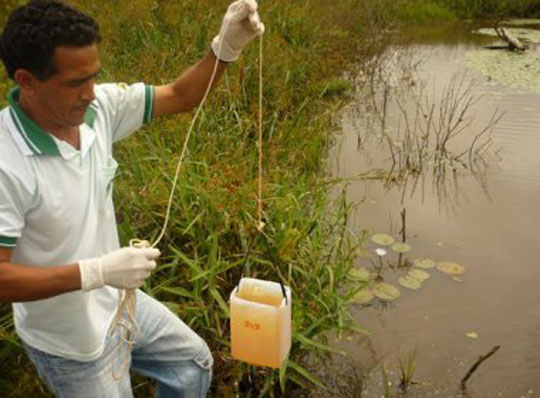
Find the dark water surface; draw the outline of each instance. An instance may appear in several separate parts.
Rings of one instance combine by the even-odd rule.
[[[408,258],[429,257],[437,261],[456,261],[467,267],[460,283],[436,270],[429,270],[431,277],[419,291],[409,291],[400,287],[402,297],[388,305],[354,306],[353,312],[362,325],[373,332],[371,338],[344,339],[339,345],[348,352],[355,366],[371,370],[371,376],[364,388],[363,397],[380,397],[384,395],[380,366],[385,363],[394,387],[399,374],[399,363],[413,351],[418,365],[413,378],[421,383],[410,390],[410,397],[459,397],[459,382],[476,360],[497,345],[502,346],[496,354],[481,365],[468,382],[469,397],[540,397],[540,93],[521,92],[489,79],[467,66],[465,59],[468,53],[482,44],[472,36],[460,34],[450,43],[411,44],[410,49],[424,60],[417,74],[426,85],[426,92],[437,97],[455,75],[465,73],[475,80],[474,93],[483,96],[473,109],[474,124],[467,130],[477,131],[487,124],[497,107],[506,114],[493,131],[493,149],[501,148],[486,171],[487,192],[467,173],[460,172],[457,185],[450,185],[446,197],[438,195],[429,178],[412,196],[406,195],[403,205],[407,210],[407,240],[413,248]],[[379,180],[350,182],[348,193],[349,200],[360,203],[353,217],[353,227],[358,230],[366,228],[373,232],[399,233],[402,192],[397,188],[387,190]],[[329,163],[335,176],[352,177],[373,167],[388,166],[389,152],[374,139],[358,150],[358,135],[366,134],[355,112],[344,112],[343,133]],[[386,280],[397,285],[398,272],[392,270]],[[371,267],[365,259],[358,259],[359,266]],[[472,137],[466,133],[459,141],[468,142]],[[476,339],[466,336],[471,332],[478,333]],[[389,128],[396,119],[389,116]]]

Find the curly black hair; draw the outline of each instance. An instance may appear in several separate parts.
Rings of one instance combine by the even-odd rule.
[[[8,76],[13,79],[16,70],[21,69],[27,70],[40,80],[45,81],[56,72],[54,60],[54,51],[57,46],[85,46],[100,42],[101,38],[97,22],[72,6],[56,0],[31,0],[26,4],[14,10],[11,14],[0,37],[0,57],[5,66]]]

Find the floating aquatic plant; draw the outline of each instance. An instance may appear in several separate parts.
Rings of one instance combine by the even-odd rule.
[[[413,261],[413,265],[416,267],[424,269],[431,269],[435,267],[437,263],[433,260],[428,258],[418,258]]]
[[[383,282],[382,269],[383,271],[383,257],[389,253],[387,247],[378,247],[373,250],[378,260],[377,266],[374,261],[370,260],[376,270],[376,274],[370,273],[369,269],[361,268],[355,268],[350,271],[350,276],[355,279],[370,283],[370,287],[366,287],[353,296],[353,301],[357,303],[364,304],[368,303],[375,297],[385,301],[392,301],[396,299],[400,296],[400,292],[399,288],[389,283]],[[414,260],[412,264],[407,261],[405,265],[409,266],[414,264],[414,268],[410,267],[408,273],[398,278],[398,284],[404,288],[411,290],[418,290],[424,285],[422,284],[432,276],[426,270],[436,268],[440,271],[450,275],[457,281],[462,281],[457,277],[465,272],[465,267],[455,262],[447,261],[437,262],[430,258],[424,257],[420,257]],[[401,260],[404,253],[410,252],[412,248],[408,243],[402,242],[395,242],[395,240],[391,235],[384,233],[378,233],[371,236],[371,240],[379,246],[389,246],[391,250],[399,255],[399,262],[397,266],[390,265],[390,268],[401,269]]]
[[[465,271],[465,267],[459,264],[458,263],[445,261],[446,262],[439,262],[437,265],[437,269],[442,272],[447,274],[454,275],[460,275],[464,273]]]
[[[398,288],[390,284],[384,282],[380,282],[374,285],[373,294],[380,299],[386,301],[391,301],[396,299],[400,296],[400,292]]]
[[[413,290],[418,290],[422,285],[421,281],[409,275],[407,275],[403,277],[400,277],[398,281],[400,285],[406,288]]]
[[[366,268],[360,267],[362,268],[354,267],[356,268],[352,268],[349,272],[349,274],[352,278],[357,279],[364,281],[367,281],[371,279],[371,274]]]
[[[479,49],[468,52],[465,59],[468,66],[478,71],[485,76],[491,81],[506,85],[514,89],[529,92],[540,93],[540,53],[531,50],[522,53],[500,50]]]
[[[409,276],[422,282],[430,278],[430,274],[422,270],[416,269],[411,269],[408,274]]]
[[[366,287],[364,288],[354,295],[353,300],[355,302],[361,304],[366,304],[373,300],[374,296],[373,292],[370,288]]]
[[[383,246],[388,246],[392,245],[395,241],[395,239],[391,236],[387,234],[381,233],[376,233],[378,234],[374,234],[371,238],[372,241],[378,245]]]
[[[394,251],[398,253],[406,253],[411,251],[411,246],[406,243],[396,243],[390,248]]]

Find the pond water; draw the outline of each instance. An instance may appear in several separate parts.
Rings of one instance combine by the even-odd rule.
[[[384,397],[380,366],[385,365],[394,390],[399,376],[399,362],[414,352],[417,367],[413,378],[420,383],[409,389],[409,397],[460,397],[459,382],[479,357],[500,344],[500,351],[480,365],[467,384],[468,397],[540,397],[540,242],[538,231],[540,210],[540,92],[526,84],[521,87],[497,76],[487,76],[485,70],[474,66],[475,53],[496,39],[469,33],[466,29],[448,33],[436,39],[413,41],[406,45],[406,50],[422,61],[417,68],[411,92],[422,86],[424,95],[437,99],[457,75],[475,83],[471,93],[481,97],[468,114],[469,126],[455,141],[455,146],[468,145],[477,133],[490,122],[496,108],[505,114],[492,131],[490,155],[486,154],[487,164],[481,171],[483,185],[465,169],[458,168],[455,181],[450,177],[443,190],[435,190],[430,172],[414,192],[408,187],[403,196],[403,185],[386,187],[380,180],[353,178],[370,169],[390,169],[390,152],[366,121],[366,116],[355,103],[343,115],[342,132],[331,156],[330,164],[333,175],[351,179],[348,185],[348,199],[358,204],[350,226],[355,230],[369,229],[370,233],[385,232],[398,237],[401,226],[400,209],[406,208],[407,242],[413,247],[407,258],[429,257],[436,261],[455,261],[466,266],[460,282],[436,270],[429,270],[431,277],[418,291],[401,288],[401,298],[389,304],[354,305],[351,310],[362,326],[373,332],[369,338],[359,337],[344,339],[336,344],[347,353],[353,367],[362,369],[370,375],[364,383],[362,397]],[[388,102],[386,129],[391,130],[404,123],[395,104]],[[398,270],[387,270],[384,278],[397,286]],[[371,269],[370,262],[360,256],[357,265]],[[363,91],[357,95],[360,104],[367,94]],[[410,100],[404,99],[404,108],[411,109]],[[529,50],[536,56],[539,50],[533,45]]]

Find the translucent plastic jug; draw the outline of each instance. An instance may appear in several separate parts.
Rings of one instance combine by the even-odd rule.
[[[279,283],[250,278],[242,278],[238,288],[233,289],[230,298],[231,346],[233,358],[255,365],[279,368],[287,356],[291,346],[291,295],[290,288],[285,286],[287,300],[283,297],[283,292]]]

